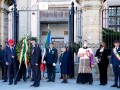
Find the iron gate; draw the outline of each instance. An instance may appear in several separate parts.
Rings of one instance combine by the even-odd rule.
[[[102,40],[106,43],[106,47],[110,49],[114,47],[113,46],[114,40],[120,40],[120,9],[119,9],[112,7],[108,9],[104,9],[102,12]]]

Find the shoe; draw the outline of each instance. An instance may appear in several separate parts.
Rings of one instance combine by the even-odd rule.
[[[103,85],[101,82],[99,85]]]
[[[7,82],[7,80],[2,81],[5,82]]]
[[[52,80],[52,82],[55,82],[55,80]]]
[[[120,84],[119,86],[116,88],[120,88]]]
[[[64,83],[64,79],[63,81],[60,83]]]
[[[88,83],[91,85],[92,85],[92,82]]]
[[[17,85],[17,82],[15,82],[14,85]]]
[[[32,78],[31,81],[34,81],[34,78]]]
[[[51,82],[53,80],[49,80],[46,82]]]
[[[34,87],[36,85],[31,85],[29,86]]]
[[[115,84],[110,87],[117,87],[119,86]]]
[[[64,83],[68,83],[68,81],[66,80],[64,80]]]
[[[59,79],[63,79],[61,76]]]
[[[7,84],[10,85],[12,85],[12,83]]]
[[[64,80],[60,83],[68,83],[68,81],[66,80]]]
[[[103,85],[104,86],[108,84],[105,83],[101,85]]]

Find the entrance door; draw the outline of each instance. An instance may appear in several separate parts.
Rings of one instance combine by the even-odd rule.
[[[53,37],[52,36],[51,41],[55,43],[54,44],[58,51],[58,59],[60,57],[61,49],[64,44],[64,38],[62,37],[63,38]]]

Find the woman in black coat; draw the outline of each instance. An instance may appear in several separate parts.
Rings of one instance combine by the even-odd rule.
[[[105,44],[103,41],[100,45],[100,47],[96,52],[96,53],[95,57],[98,64],[99,71],[100,77],[100,85],[106,85],[107,83],[107,72],[109,61],[109,52],[107,48],[106,50]]]
[[[63,56],[60,63],[61,65],[61,72],[63,76],[63,80],[62,83],[68,83],[67,78],[68,73],[69,75],[69,54],[66,47],[63,47],[64,50],[63,53],[64,51]]]

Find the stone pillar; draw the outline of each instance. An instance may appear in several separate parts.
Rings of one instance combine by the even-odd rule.
[[[84,40],[88,40],[88,42],[91,48],[94,48],[92,47],[97,45],[98,46],[98,44],[101,40],[102,42],[102,22],[101,24],[102,20],[102,14],[103,4],[103,0],[79,0],[80,6],[81,4],[82,16],[82,35],[83,33],[82,38]],[[93,47],[95,48],[94,50],[96,50],[96,48],[98,48],[98,47]]]
[[[8,9],[9,5],[13,4],[12,3],[12,0],[1,0],[0,3],[0,7],[1,5],[0,10],[0,44],[4,45],[4,42],[7,41],[8,37],[8,12],[9,14]]]

